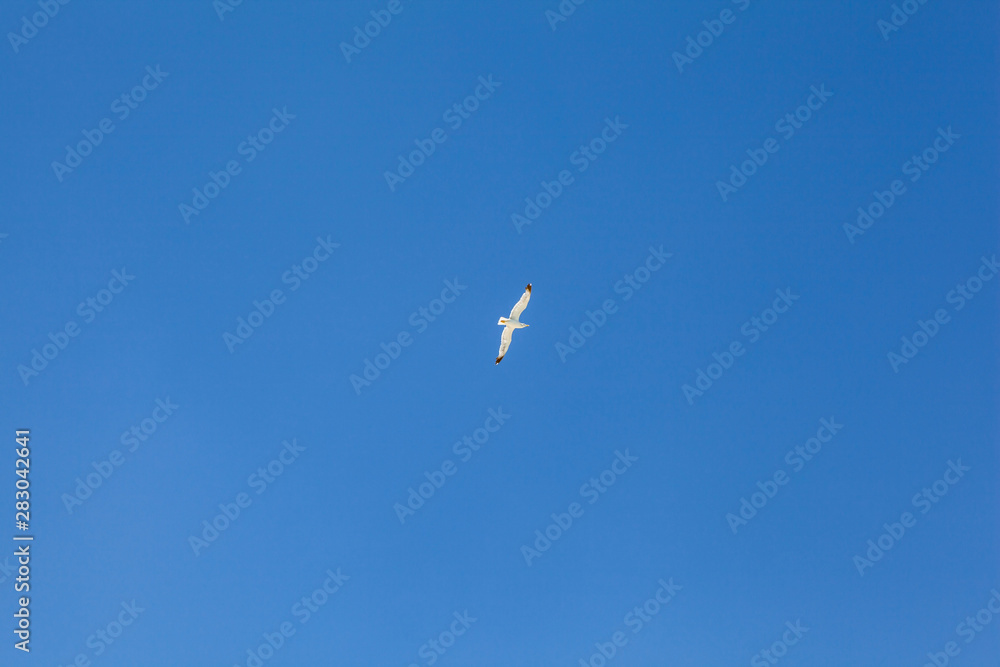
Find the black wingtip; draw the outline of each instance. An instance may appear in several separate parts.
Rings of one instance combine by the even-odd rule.
[[[503,357],[501,356],[496,358],[495,364],[499,364]]]
[[[530,294],[532,287],[532,285],[529,283],[526,287],[526,292],[527,290]]]

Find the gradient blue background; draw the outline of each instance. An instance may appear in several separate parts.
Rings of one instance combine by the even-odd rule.
[[[928,2],[886,43],[876,27],[891,4],[756,2],[742,12],[729,2],[587,2],[553,32],[544,16],[557,2],[412,2],[349,64],[338,47],[385,2],[244,3],[220,21],[209,0],[171,3],[71,2],[15,54],[6,38],[0,48],[0,125],[3,129],[0,357],[6,498],[13,498],[13,430],[32,429],[33,652],[24,657],[5,630],[2,664],[67,664],[83,652],[97,665],[241,665],[264,634],[291,620],[298,630],[266,665],[427,665],[417,651],[464,609],[479,620],[439,661],[440,665],[578,665],[670,576],[684,589],[609,665],[738,665],[781,637],[786,620],[811,628],[781,665],[922,665],[1000,585],[998,426],[998,281],[993,281],[897,374],[885,357],[998,247],[997,4]],[[725,519],[824,418],[834,417],[845,429],[734,537]],[[933,139],[940,125],[962,137],[866,234],[850,245],[841,227]],[[615,115],[630,127],[535,223],[518,234],[509,218]],[[973,470],[862,578],[851,560],[958,457]],[[702,397],[689,406],[680,389],[724,347],[787,286],[802,298]],[[626,447],[640,460],[530,568],[518,551]],[[820,83],[835,95],[725,204],[714,186]],[[221,338],[313,248],[320,234],[342,247],[232,355]],[[61,184],[50,166],[142,78],[146,66],[160,65],[170,76]],[[512,418],[403,526],[391,509],[499,405]],[[269,119],[275,106],[298,116],[189,226],[176,210]],[[293,437],[307,450],[197,558],[187,540]],[[82,506],[69,515],[61,498],[166,396],[181,407]],[[503,85],[394,193],[383,175],[488,74]],[[136,280],[26,387],[16,370],[123,266]],[[359,397],[348,380],[393,337],[454,278],[469,288]],[[737,20],[680,75],[670,55],[728,6]],[[621,308],[578,352],[562,363],[554,346],[608,297]],[[147,611],[97,659],[85,641],[133,598]],[[660,244],[674,257],[626,303],[612,286]],[[304,626],[289,611],[338,566],[351,580]],[[506,360],[493,366],[503,317],[528,281],[536,288]],[[963,650],[954,665],[998,665],[1000,617]],[[14,32],[38,4],[15,0],[0,9],[0,30]],[[3,615],[16,605],[9,579],[1,584]]]

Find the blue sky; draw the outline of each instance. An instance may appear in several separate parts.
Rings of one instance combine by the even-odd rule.
[[[776,3],[440,2],[240,3],[43,3],[14,0],[0,10],[4,144],[1,239],[3,411],[9,499],[14,496],[14,429],[31,429],[31,655],[17,651],[8,632],[3,664],[81,665],[845,665],[994,664],[1000,650],[998,509],[997,10],[995,3]],[[534,295],[503,364],[495,365],[499,326],[529,281]],[[5,614],[17,608],[10,556],[0,559]]]

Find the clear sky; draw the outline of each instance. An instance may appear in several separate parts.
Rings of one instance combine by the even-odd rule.
[[[12,0],[0,7],[0,121],[3,125],[0,372],[9,548],[2,548],[3,665],[772,665],[995,665],[1000,645],[1000,463],[998,459],[998,8],[995,2],[757,2],[294,2],[76,2]],[[31,655],[14,649],[14,430],[31,429]],[[534,293],[505,360],[495,366],[500,326],[529,281]]]

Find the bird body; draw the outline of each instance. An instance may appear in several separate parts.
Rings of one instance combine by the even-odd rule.
[[[524,293],[513,308],[508,318],[501,317],[497,324],[504,326],[501,339],[501,343],[498,355],[494,364],[499,364],[505,355],[511,342],[513,330],[530,326],[520,321],[519,318],[521,314],[526,307],[530,298],[532,287],[530,283],[526,286]]]
[[[519,321],[501,317],[499,321],[498,320],[498,325],[502,325],[511,327],[516,328],[522,328],[530,326]]]

